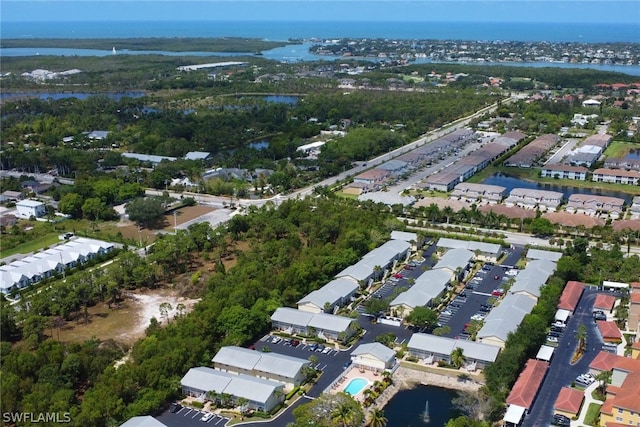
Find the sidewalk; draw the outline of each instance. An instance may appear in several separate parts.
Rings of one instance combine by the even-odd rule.
[[[584,393],[585,397],[578,419],[575,421],[571,421],[571,427],[583,427],[581,426],[591,427],[583,422],[588,411],[588,409],[591,403],[596,403],[602,405],[604,402],[597,400],[592,397],[592,393],[598,386],[599,382],[595,381],[585,389]]]

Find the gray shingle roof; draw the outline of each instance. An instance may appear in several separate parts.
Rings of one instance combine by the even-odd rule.
[[[447,268],[455,272],[457,268],[463,269],[467,267],[469,263],[474,257],[474,253],[466,249],[459,248],[453,249],[447,251],[433,268],[434,270],[442,268]]]
[[[526,315],[531,312],[536,303],[535,300],[524,295],[519,294],[511,295],[506,296],[498,306],[492,310],[486,318],[484,325],[477,334],[478,339],[495,336],[503,341],[506,341],[508,334],[516,330]]]
[[[338,333],[340,332],[347,331],[352,322],[354,322],[354,319],[350,318],[323,313],[314,314],[308,325],[310,327],[312,327],[318,330],[325,330]]]
[[[562,257],[562,253],[560,252],[549,251],[536,249],[528,249],[526,257],[532,259],[547,260],[556,262]]]
[[[185,159],[190,160],[203,160],[207,159],[210,155],[210,153],[209,152],[191,151],[193,152],[188,152],[184,157]]]
[[[313,313],[306,312],[292,308],[286,307],[278,307],[271,317],[271,320],[275,322],[280,322],[285,324],[289,324],[303,326],[307,326],[313,316]]]
[[[282,389],[283,385],[277,382],[254,377],[242,374],[231,374],[205,367],[198,367],[190,369],[181,381],[182,386],[197,390],[204,392],[211,391],[218,393],[227,393],[237,397],[242,397],[252,401],[261,403],[266,402],[272,393],[277,389]]]
[[[337,303],[342,299],[354,293],[358,289],[359,285],[353,280],[346,278],[339,278],[331,281],[321,288],[310,293],[299,301],[298,304],[310,303],[315,305],[318,307],[323,308],[325,303],[329,302],[332,306]]]
[[[375,342],[373,343],[368,343],[359,345],[352,353],[352,355],[370,354],[382,361],[386,363],[393,360],[395,357],[395,352],[388,347],[380,343]]]
[[[197,367],[189,369],[181,381],[181,385],[195,390],[199,390],[206,393],[208,391],[215,391],[218,393],[222,393],[230,382],[234,375],[219,371],[206,367]]]
[[[426,352],[431,352],[435,354],[450,355],[453,350],[458,347],[462,348],[464,354],[467,358],[487,362],[494,362],[499,353],[500,348],[495,346],[475,342],[444,337],[440,337],[429,334],[418,333],[414,333],[408,343],[409,350],[413,349]]]
[[[452,249],[459,248],[466,249],[472,251],[479,250],[485,253],[495,254],[495,255],[499,254],[501,250],[501,246],[499,244],[495,244],[473,241],[465,241],[447,238],[440,238],[437,244],[437,248],[445,248]]]
[[[450,281],[451,275],[443,270],[440,269],[436,270],[430,270],[425,272],[418,278],[413,286],[406,291],[398,295],[390,304],[390,306],[405,305],[412,308],[419,306],[425,306],[434,298],[440,295]]]
[[[222,347],[212,360],[215,366],[221,364],[249,371],[254,370],[265,373],[269,373],[287,378],[294,378],[304,366],[310,363],[308,360],[280,354],[276,353],[264,353],[236,346],[230,346],[226,347]]]

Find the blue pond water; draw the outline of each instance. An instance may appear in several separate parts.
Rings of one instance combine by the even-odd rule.
[[[519,178],[498,173],[493,175],[482,181],[482,184],[495,185],[505,187],[508,194],[514,188],[520,188],[544,190],[562,192],[567,199],[572,194],[584,194],[623,198],[628,204],[632,198],[630,194],[614,191],[587,188],[549,184],[542,184],[535,182],[523,180]]]
[[[399,427],[434,426],[444,426],[449,419],[460,415],[454,408],[451,400],[457,396],[457,392],[453,390],[432,386],[419,385],[415,388],[401,391],[396,394],[383,409],[388,422],[388,426]],[[425,422],[423,415],[427,401],[429,409],[429,421]]]
[[[92,96],[102,95],[117,101],[124,97],[137,98],[145,96],[145,92],[139,91],[130,91],[128,92],[111,92],[95,93],[81,92],[65,93],[43,92],[42,93],[36,92],[0,92],[0,99],[25,98],[32,98],[60,100],[60,99],[75,98],[82,100],[84,100]]]

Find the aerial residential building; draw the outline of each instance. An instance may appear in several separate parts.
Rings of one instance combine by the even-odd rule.
[[[390,172],[385,170],[379,169],[371,169],[360,174],[354,177],[354,183],[360,183],[365,184],[368,188],[372,189],[376,189],[385,183],[390,176]]]
[[[28,219],[32,217],[38,218],[46,215],[46,209],[45,204],[39,201],[30,199],[24,199],[26,200],[21,200],[16,203],[16,217],[24,219]]]
[[[447,171],[443,171],[434,174],[427,177],[418,185],[421,187],[436,191],[445,192],[451,191],[455,186],[457,184],[463,181],[458,173],[452,173]]]
[[[306,311],[313,313],[329,312],[333,312],[334,308],[343,306],[348,303],[359,288],[359,284],[352,279],[348,278],[338,278],[333,280],[317,290],[313,291],[303,298],[299,300],[297,304],[299,310]]]
[[[151,416],[137,416],[131,418],[124,423],[119,426],[121,427],[167,427],[166,425],[158,420]]]
[[[460,280],[465,277],[467,271],[474,257],[474,253],[466,249],[459,248],[457,249],[451,249],[446,252],[437,263],[433,266],[432,270],[436,270],[441,269],[448,272],[451,275],[450,280]]]
[[[506,189],[505,187],[492,185],[469,183],[464,182],[456,185],[450,197],[453,199],[457,199],[465,201],[469,203],[479,203],[486,202],[490,204],[495,204],[500,202],[504,197]]]
[[[492,310],[487,316],[484,324],[477,334],[477,342],[493,345],[503,348],[510,333],[515,332],[526,315],[530,313],[536,303],[536,300],[524,295],[515,295],[509,294],[501,301],[499,305]]]
[[[612,374],[611,379],[611,384],[607,385],[605,401],[600,410],[600,425],[608,426],[615,425],[636,425],[640,424],[640,360],[625,357],[616,355],[611,355],[607,358],[610,363],[607,370],[611,370]],[[594,359],[592,365],[597,361]],[[599,359],[600,353],[596,358]]]
[[[563,197],[563,193],[559,192],[543,190],[538,190],[522,188],[513,188],[505,201],[506,207],[517,206],[527,209],[538,209],[542,211],[553,211],[562,203]]]
[[[283,383],[292,386],[298,386],[306,380],[304,368],[310,366],[310,362],[307,360],[271,352],[262,352],[234,346],[228,346],[221,348],[212,360],[213,367],[217,370],[234,374],[242,374]]]
[[[391,239],[379,247],[374,249],[362,257],[360,261],[346,268],[335,276],[338,278],[351,278],[357,283],[361,283],[367,286],[374,280],[380,278],[400,261],[406,259],[411,248],[411,244],[408,241]]]
[[[283,307],[278,307],[271,317],[272,327],[277,330],[281,330],[291,334],[295,334],[310,335],[311,333],[325,339],[336,340],[334,341],[349,339],[356,331],[356,322],[351,318],[323,313],[311,313],[291,308]]]
[[[418,333],[414,333],[408,343],[407,348],[410,354],[428,364],[432,364],[441,361],[451,364],[451,353],[457,348],[462,348],[466,363],[466,367],[470,370],[483,369],[488,365],[495,361],[500,351],[500,347],[469,341],[437,336],[430,334]]]
[[[413,309],[419,306],[427,307],[432,305],[433,300],[441,296],[449,284],[451,279],[451,274],[444,270],[428,270],[417,278],[414,285],[404,292],[400,293],[389,305],[390,310],[398,315],[398,317],[405,317],[410,314]]]
[[[546,152],[558,143],[559,139],[558,135],[548,134],[540,136],[529,143],[512,156],[507,159],[504,163],[505,166],[529,168],[533,166],[543,157]]]
[[[640,172],[636,171],[630,171],[619,169],[611,169],[601,168],[597,169],[593,172],[592,181],[599,182],[613,183],[633,185],[637,185],[640,180]]]
[[[268,412],[272,410],[284,400],[284,387],[282,383],[241,374],[233,374],[205,367],[197,367],[189,370],[181,380],[182,391],[185,395],[202,399],[208,399],[207,392],[213,392],[220,397],[223,393],[230,396],[233,402],[237,404],[239,399],[246,399],[247,408],[259,411]]]
[[[566,207],[566,211],[572,213],[584,214],[594,216],[606,214],[615,218],[619,218],[624,211],[625,200],[620,198],[585,194],[573,194],[569,196],[568,202]]]
[[[474,241],[469,241],[446,238],[440,238],[436,245],[438,249],[466,249],[474,253],[476,259],[479,260],[496,262],[502,254],[502,249],[501,245],[497,244]]]
[[[525,295],[537,301],[541,294],[541,289],[546,283],[549,278],[556,271],[556,263],[546,260],[535,260],[528,263],[525,268],[518,273],[514,283],[509,290],[509,294],[518,295],[520,294]]]
[[[508,407],[505,417],[506,426],[518,426],[525,414],[527,414],[533,405],[546,374],[549,366],[548,362],[533,359],[529,359],[512,388],[506,400]]]
[[[127,152],[128,153],[121,153],[121,156],[127,158],[136,160],[143,163],[150,163],[154,167],[158,165],[163,161],[173,162],[178,159],[175,157],[165,156],[151,155],[135,153],[131,153]]]
[[[568,387],[562,387],[556,400],[554,406],[554,412],[565,416],[569,418],[574,418],[580,413],[580,409],[584,400],[584,392],[580,390]]]
[[[576,166],[557,164],[549,164],[541,168],[541,176],[546,177],[562,179],[569,179],[585,181],[589,170],[583,166]]]
[[[633,331],[640,331],[640,282],[634,282],[630,284],[631,286],[630,299],[628,317],[628,328]]]
[[[568,281],[566,284],[558,304],[558,309],[569,310],[572,314],[575,310],[584,290],[585,284],[581,282],[575,281]]]
[[[357,368],[379,372],[392,369],[397,363],[394,350],[381,343],[374,342],[359,345],[351,354],[352,364]]]
[[[526,258],[528,261],[533,260],[546,260],[556,262],[562,257],[562,252],[542,250],[533,248],[527,249]]]

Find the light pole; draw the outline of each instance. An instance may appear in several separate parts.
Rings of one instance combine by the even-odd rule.
[[[174,231],[177,235],[177,211],[175,211],[173,212],[174,218]]]
[[[142,226],[138,225],[139,241],[139,245],[142,249],[142,244],[141,231],[141,227]]]

